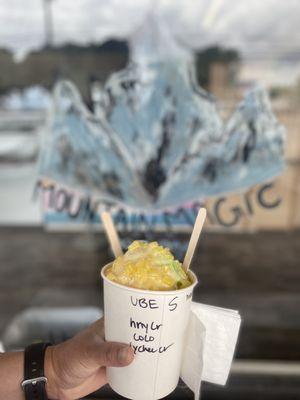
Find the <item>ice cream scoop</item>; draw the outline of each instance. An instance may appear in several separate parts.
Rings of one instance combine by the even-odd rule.
[[[116,258],[111,267],[106,270],[106,277],[112,281],[130,287],[146,290],[174,290],[184,288],[192,284],[191,283],[180,262],[176,260],[169,249],[159,245],[157,242],[134,241],[128,248],[126,253]]]

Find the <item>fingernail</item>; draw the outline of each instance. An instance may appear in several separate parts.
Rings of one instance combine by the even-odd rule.
[[[118,351],[118,361],[121,363],[127,362],[128,356],[128,351],[129,347],[127,345],[126,347],[120,348]]]

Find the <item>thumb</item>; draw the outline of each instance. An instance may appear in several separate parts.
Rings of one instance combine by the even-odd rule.
[[[115,342],[103,342],[98,348],[97,361],[101,366],[105,366],[120,367],[129,365],[133,361],[134,357],[133,350],[129,345]]]

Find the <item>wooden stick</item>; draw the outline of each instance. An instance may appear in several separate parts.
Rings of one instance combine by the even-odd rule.
[[[119,255],[123,255],[123,253],[119,237],[117,232],[112,218],[109,212],[105,211],[101,213],[101,217],[105,230],[107,236],[114,255],[116,259]]]
[[[205,208],[200,208],[198,212],[198,213],[194,226],[189,243],[185,257],[183,263],[183,268],[187,271],[188,271],[192,259],[203,227],[206,217],[207,212]]]

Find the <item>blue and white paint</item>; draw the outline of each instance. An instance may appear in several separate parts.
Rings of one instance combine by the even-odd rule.
[[[284,128],[280,125],[272,111],[266,91],[258,86],[246,94],[244,99],[226,123],[222,120],[210,95],[196,85],[191,64],[184,60],[173,62],[146,64],[132,64],[127,69],[112,75],[106,84],[102,96],[103,100],[100,115],[96,117],[88,111],[74,85],[67,81],[59,82],[54,92],[54,106],[49,119],[48,132],[40,157],[40,175],[90,196],[103,203],[136,209],[155,211],[177,207],[188,203],[231,192],[245,190],[253,185],[270,180],[282,172],[284,165]]]

